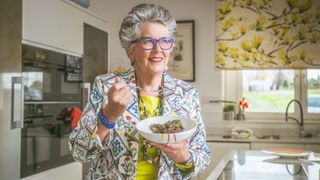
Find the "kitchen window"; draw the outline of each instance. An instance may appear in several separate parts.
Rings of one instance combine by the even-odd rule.
[[[227,100],[240,100],[240,98],[245,97],[249,103],[249,107],[246,111],[246,118],[253,119],[283,119],[287,104],[290,100],[295,99],[299,100],[303,104],[304,115],[306,119],[319,119],[320,109],[320,69],[298,70],[290,70],[274,69],[272,70],[253,70],[231,71],[225,71],[225,94]],[[294,117],[299,114],[297,104],[295,104],[290,107],[289,112],[294,113]],[[231,90],[237,89],[236,93]],[[234,80],[238,81],[236,84]]]
[[[307,109],[308,113],[320,113],[320,71],[319,69],[317,70],[307,70],[306,82],[307,88],[306,87],[307,105]]]

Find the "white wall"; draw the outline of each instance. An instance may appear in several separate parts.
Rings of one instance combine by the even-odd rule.
[[[200,1],[194,0],[122,0],[118,1],[112,0],[91,0],[91,4],[88,9],[96,14],[97,14],[108,22],[111,28],[109,35],[110,42],[109,69],[113,70],[119,67],[129,67],[129,60],[126,55],[124,50],[120,45],[120,41],[118,36],[118,32],[122,21],[131,8],[140,3],[155,3],[163,6],[169,10],[176,20],[195,20],[195,50],[196,72],[196,81],[192,84],[199,89],[202,99],[205,99],[202,104],[203,112],[210,112],[221,111],[220,105],[206,103],[208,98],[221,99],[223,94],[222,87],[222,71],[218,70],[215,70],[213,62],[214,62],[214,50],[215,46],[214,29],[214,13],[215,9],[214,0],[202,0]]]

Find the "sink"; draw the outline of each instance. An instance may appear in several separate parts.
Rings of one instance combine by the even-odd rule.
[[[262,136],[254,136],[258,139],[280,139],[280,136],[278,135],[266,135]]]
[[[281,138],[280,137],[279,135],[271,135],[257,136],[253,135],[253,137],[255,137],[257,139],[268,139],[272,140],[273,139],[277,140]],[[236,137],[233,133],[233,135],[223,135],[222,137],[225,139],[233,138],[238,139],[248,139],[247,135],[245,138],[239,138],[237,135]]]

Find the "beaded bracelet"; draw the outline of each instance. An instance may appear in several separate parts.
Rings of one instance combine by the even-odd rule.
[[[98,114],[98,118],[102,125],[105,127],[109,129],[113,129],[116,123],[107,119],[104,115],[102,110],[100,110],[100,112]]]

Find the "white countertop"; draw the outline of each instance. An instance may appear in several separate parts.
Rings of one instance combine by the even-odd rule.
[[[311,179],[313,180],[320,179],[320,164],[310,161],[315,158],[319,158],[319,154],[316,155],[312,153],[308,158],[304,159],[292,158],[288,159],[284,158],[278,158],[278,156],[273,155],[264,153],[260,151],[233,151],[222,159],[216,167],[207,178],[209,180],[213,179],[230,180],[234,179],[241,180],[253,179],[266,180],[300,179],[303,180]]]

